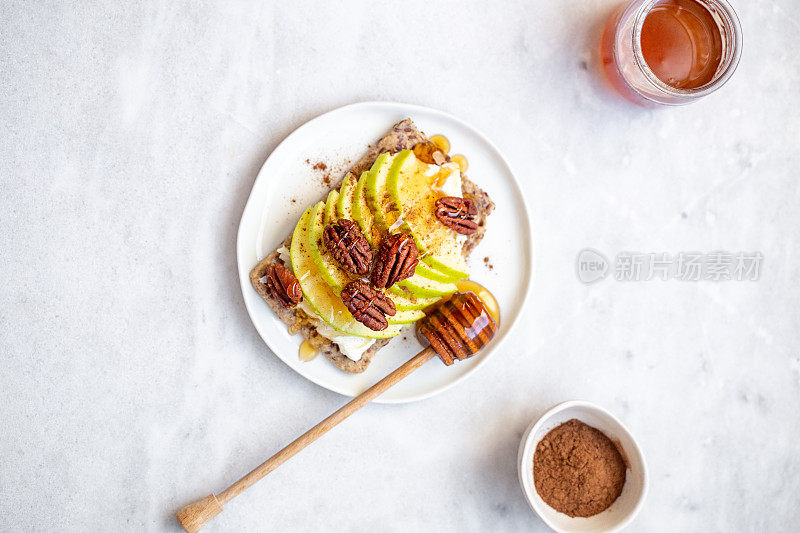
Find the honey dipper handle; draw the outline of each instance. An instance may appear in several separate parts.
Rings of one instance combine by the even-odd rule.
[[[222,506],[265,476],[362,407],[383,393],[436,355],[435,350],[429,346],[365,391],[302,435],[216,496],[211,495],[182,509],[177,514],[178,519],[185,530],[191,533],[197,531],[222,510]]]

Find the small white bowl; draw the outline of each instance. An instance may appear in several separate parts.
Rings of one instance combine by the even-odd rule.
[[[531,507],[550,528],[559,533],[605,533],[618,531],[631,522],[641,508],[647,492],[648,484],[645,460],[641,451],[630,432],[616,417],[598,405],[586,401],[574,400],[558,404],[549,410],[529,427],[523,435],[518,454],[518,471],[522,489]],[[576,419],[603,432],[620,447],[628,465],[625,484],[619,498],[605,511],[588,518],[573,518],[557,511],[544,502],[535,489],[533,471],[533,456],[539,442],[551,429],[571,419]]]

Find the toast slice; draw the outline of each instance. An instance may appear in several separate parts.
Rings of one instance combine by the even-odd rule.
[[[299,334],[340,369],[349,373],[360,373],[365,371],[378,351],[392,339],[379,339],[364,353],[359,361],[353,361],[342,353],[337,345],[317,332],[315,319],[309,316],[300,308],[289,309],[283,308],[279,302],[271,297],[264,281],[268,264],[276,261],[283,263],[278,250],[281,246],[290,247],[291,233],[279,246],[256,265],[250,273],[250,281],[257,292],[287,326],[291,334]],[[410,149],[418,143],[428,140],[426,136],[420,132],[410,119],[406,119],[394,125],[390,131],[374,145],[370,146],[367,152],[350,170],[347,174],[359,175],[370,168],[380,154],[386,152],[395,153],[405,149]],[[476,218],[478,230],[467,237],[461,252],[466,258],[482,239],[486,231],[486,219],[495,207],[488,194],[462,174],[462,192],[464,196],[472,198],[478,210]],[[339,189],[344,176],[333,185],[331,189]]]

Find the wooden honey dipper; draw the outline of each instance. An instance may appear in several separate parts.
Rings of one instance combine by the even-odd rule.
[[[455,359],[461,360],[474,355],[492,339],[497,329],[497,324],[478,297],[472,292],[463,292],[454,295],[431,314],[422,320],[418,330],[431,344],[398,368],[335,412],[230,486],[218,494],[212,494],[182,508],[176,515],[178,520],[185,530],[190,533],[197,532],[209,521],[221,512],[224,505],[362,407],[438,354],[446,366],[452,365]]]

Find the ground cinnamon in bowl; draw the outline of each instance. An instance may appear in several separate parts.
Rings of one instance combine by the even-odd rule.
[[[548,432],[536,446],[533,461],[534,484],[538,494],[552,508],[571,517],[590,517],[607,509],[621,494],[626,478],[626,463],[618,448],[604,433],[576,419],[571,419]]]

